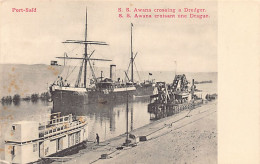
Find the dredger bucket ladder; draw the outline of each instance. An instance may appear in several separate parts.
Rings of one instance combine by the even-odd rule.
[[[176,75],[174,80],[173,83],[173,87],[174,91],[176,91],[179,83],[180,83],[180,88],[181,90],[185,90],[185,88],[188,84],[188,82],[185,75]]]

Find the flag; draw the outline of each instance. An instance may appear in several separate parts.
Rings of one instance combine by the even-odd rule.
[[[152,75],[152,73],[149,73],[149,75]]]

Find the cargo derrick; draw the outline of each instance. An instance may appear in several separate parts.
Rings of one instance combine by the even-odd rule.
[[[150,96],[150,102],[148,105],[148,112],[152,115],[154,115],[154,119],[158,119],[176,114],[185,109],[192,109],[194,106],[202,103],[202,99],[197,97],[194,93],[196,88],[194,84],[194,80],[192,80],[192,85],[189,90],[188,84],[190,83],[187,80],[185,75],[184,74],[182,75],[176,75],[172,84],[168,85],[164,82],[157,82],[156,87],[158,92],[159,93],[154,95]]]

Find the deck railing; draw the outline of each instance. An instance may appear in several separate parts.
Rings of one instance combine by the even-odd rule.
[[[49,121],[45,122],[40,124],[39,129],[39,138],[45,137],[49,137],[58,133],[60,133],[68,130],[77,128],[87,123],[86,121],[86,117],[82,116],[73,117],[70,113],[70,115],[61,117],[58,117]]]

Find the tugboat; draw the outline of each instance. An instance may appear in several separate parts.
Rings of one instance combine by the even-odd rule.
[[[67,40],[62,43],[71,44],[83,44],[85,47],[85,51],[83,57],[68,57],[67,54],[62,57],[57,58],[72,60],[70,59],[82,60],[81,66],[79,67],[79,71],[75,85],[67,84],[67,79],[60,76],[50,87],[50,92],[52,96],[54,112],[59,112],[64,107],[70,106],[74,106],[80,104],[103,103],[108,102],[112,102],[120,100],[125,100],[127,94],[126,93],[127,91],[130,98],[136,96],[152,95],[154,90],[155,86],[154,82],[152,81],[141,83],[136,83],[134,80],[133,68],[134,66],[134,60],[136,56],[133,55],[132,44],[132,29],[133,25],[131,22],[131,60],[128,69],[131,65],[131,77],[129,78],[126,71],[125,73],[128,80],[124,82],[119,78],[115,79],[115,65],[110,65],[110,77],[106,78],[102,77],[102,71],[100,79],[97,77],[93,68],[93,64],[89,61],[112,61],[107,59],[103,59],[91,58],[94,52],[95,51],[89,52],[88,45],[108,45],[107,43],[99,41],[91,41],[87,40],[87,11],[86,14],[86,19],[85,40]],[[92,85],[87,85],[87,69],[88,65],[90,68],[91,74],[93,78],[92,80]],[[83,74],[83,84],[81,79]]]
[[[150,96],[150,102],[148,105],[148,112],[151,114],[151,119],[161,119],[161,118],[170,116],[178,113],[186,109],[190,109],[203,103],[202,99],[199,95],[200,91],[196,89],[196,87],[194,84],[194,78],[192,81],[192,85],[189,89],[188,85],[189,83],[186,78],[185,74],[181,74],[183,75],[175,75],[174,82],[170,85],[168,85],[164,82],[157,82],[156,86],[158,91],[158,94],[157,94]],[[154,117],[152,117],[153,114]]]
[[[5,160],[11,163],[32,163],[37,161],[39,162],[51,158],[62,156],[69,154],[74,150],[79,150],[85,147],[88,137],[87,125],[87,121],[85,116],[79,116],[75,117],[70,114],[66,116],[61,117],[59,113],[54,113],[50,116],[50,120],[46,122],[24,121],[17,122],[12,124],[10,128],[10,132],[6,133],[5,148]]]

